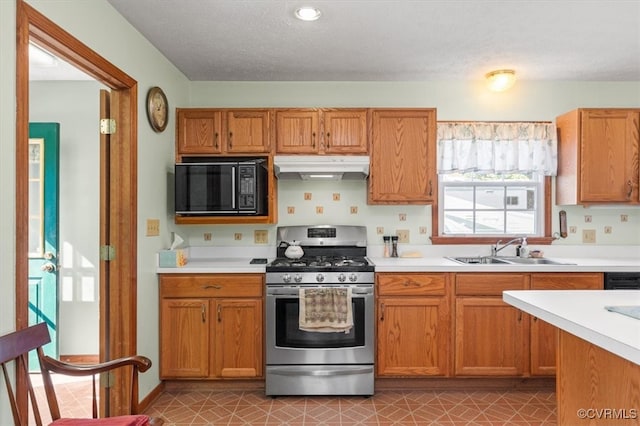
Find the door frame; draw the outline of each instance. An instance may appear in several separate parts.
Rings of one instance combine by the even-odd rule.
[[[105,159],[100,159],[101,214],[100,219],[100,245],[110,244],[116,248],[115,260],[100,262],[100,360],[107,360],[136,354],[137,348],[137,124],[137,81],[108,61],[22,0],[17,0],[16,25],[16,243],[16,330],[28,327],[27,290],[28,266],[28,241],[23,236],[28,235],[28,153],[29,85],[28,42],[32,40],[104,84],[117,94],[118,101],[111,106],[111,118],[117,119],[117,132],[110,136],[112,145],[110,169],[105,169]],[[123,371],[116,375],[116,385],[112,387],[109,398],[110,415],[122,414],[128,410],[128,388],[129,376]],[[27,406],[26,377],[18,377],[17,383],[19,402]],[[105,277],[108,273],[109,285],[105,286]],[[109,193],[104,193],[105,188],[110,188]],[[110,301],[109,306],[105,304],[106,299]]]

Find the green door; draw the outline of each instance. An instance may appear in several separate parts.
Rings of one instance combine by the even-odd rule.
[[[44,349],[47,355],[58,358],[58,342],[57,333],[58,311],[58,233],[59,153],[59,139],[60,125],[56,123],[29,123],[29,130],[29,303],[29,325],[45,322],[48,326],[52,341]],[[30,367],[38,370],[38,364],[35,352],[31,352]]]

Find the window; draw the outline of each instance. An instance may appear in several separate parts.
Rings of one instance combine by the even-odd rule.
[[[440,217],[438,235],[443,236],[498,236],[513,235],[544,236],[544,180],[537,173],[469,173],[442,173],[439,177],[439,189],[440,199],[438,216]]]
[[[555,126],[548,122],[439,122],[437,148],[438,176],[438,205],[432,212],[433,235],[431,239],[434,244],[461,244],[494,242],[500,238],[525,235],[534,238],[535,243],[551,243],[551,177],[557,173],[557,143]]]

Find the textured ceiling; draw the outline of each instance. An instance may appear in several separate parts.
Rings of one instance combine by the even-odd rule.
[[[117,10],[192,81],[408,81],[431,80],[476,80],[492,69],[514,68],[521,80],[640,81],[640,0],[529,0],[304,0],[107,0]],[[322,10],[322,17],[316,22],[303,22],[292,17],[296,8],[310,3]]]

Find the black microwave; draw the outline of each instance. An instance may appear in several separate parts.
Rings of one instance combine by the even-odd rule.
[[[200,158],[175,164],[175,214],[183,215],[268,215],[268,177],[266,159],[259,158],[235,159],[204,159]]]

